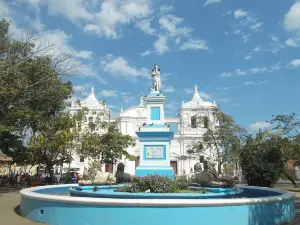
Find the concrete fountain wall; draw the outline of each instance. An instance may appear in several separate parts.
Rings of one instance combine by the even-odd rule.
[[[217,225],[275,225],[284,223],[294,218],[295,214],[294,203],[294,194],[289,192],[284,192],[276,189],[253,187],[239,187],[244,191],[261,197],[254,198],[208,199],[146,199],[134,198],[130,199],[122,198],[103,198],[81,197],[63,196],[68,193],[69,188],[77,185],[56,185],[31,188],[21,190],[21,200],[20,209],[21,215],[31,220],[45,223],[51,225],[117,225],[177,225],[194,224]]]

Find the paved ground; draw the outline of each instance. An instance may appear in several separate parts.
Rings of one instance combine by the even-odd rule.
[[[40,223],[33,222],[19,215],[19,210],[20,196],[19,191],[11,189],[7,190],[0,189],[0,212],[1,224],[14,225],[38,225],[42,224]]]
[[[19,211],[20,195],[18,190],[14,189],[6,189],[4,190],[0,188],[0,212],[1,224],[18,225],[41,225],[41,223],[39,223],[33,222],[19,215]],[[299,192],[295,192],[296,195],[295,204],[297,216],[296,216],[295,220],[283,225],[299,225],[300,223],[300,190],[299,188]],[[282,187],[279,187],[286,190],[293,188],[292,187],[292,186],[286,186]]]

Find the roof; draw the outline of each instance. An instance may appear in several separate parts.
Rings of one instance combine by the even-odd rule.
[[[215,100],[213,103],[206,101],[203,100],[200,96],[198,90],[197,85],[195,85],[194,90],[194,94],[192,98],[189,102],[184,103],[184,102],[182,103],[181,108],[193,108],[202,107],[217,107]]]
[[[132,107],[125,110],[123,111],[121,108],[120,117],[134,117],[134,118],[138,117],[142,117],[146,118],[147,116],[147,110],[144,104],[143,97],[140,97],[140,104],[137,106]]]
[[[71,108],[75,108],[87,107],[89,109],[106,109],[106,106],[103,101],[98,101],[95,95],[95,91],[93,86],[92,85],[91,91],[87,98],[83,100],[80,102],[81,106],[82,107],[80,107],[76,104],[73,101]]]

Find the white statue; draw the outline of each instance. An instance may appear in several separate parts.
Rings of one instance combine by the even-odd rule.
[[[159,65],[154,65],[154,67],[152,71],[152,91],[159,91],[160,89],[161,84],[160,79],[160,70],[158,66]]]

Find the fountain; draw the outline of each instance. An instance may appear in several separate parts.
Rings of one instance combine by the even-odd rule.
[[[207,179],[211,181],[215,176],[212,166],[206,161],[203,172],[198,165],[194,167],[197,173],[193,177],[193,181],[196,185],[188,186],[188,193],[182,193],[174,192],[170,193],[153,193],[150,189],[132,193],[123,190],[134,185],[135,177],[132,184],[107,185],[99,186],[80,186],[76,184],[44,186],[24,189],[20,191],[21,195],[20,211],[21,215],[31,220],[52,225],[94,225],[98,224],[111,225],[152,225],[156,224],[169,225],[199,224],[212,225],[278,225],[290,221],[295,217],[294,194],[274,189],[268,188],[244,186],[230,187],[204,187],[200,184]],[[162,95],[159,89],[160,85],[159,69],[156,65],[152,72],[153,86],[151,93],[145,99],[148,111],[148,122],[137,134],[141,144],[140,155],[141,160],[140,165],[136,170],[136,179],[148,179],[152,176],[168,177],[169,181],[165,184],[173,185],[174,179],[174,171],[170,165],[169,144],[174,135],[164,122],[163,108],[166,97]],[[118,168],[117,179],[120,183],[131,180],[129,174],[124,173],[124,165],[120,164]],[[200,192],[204,188],[206,193]]]

